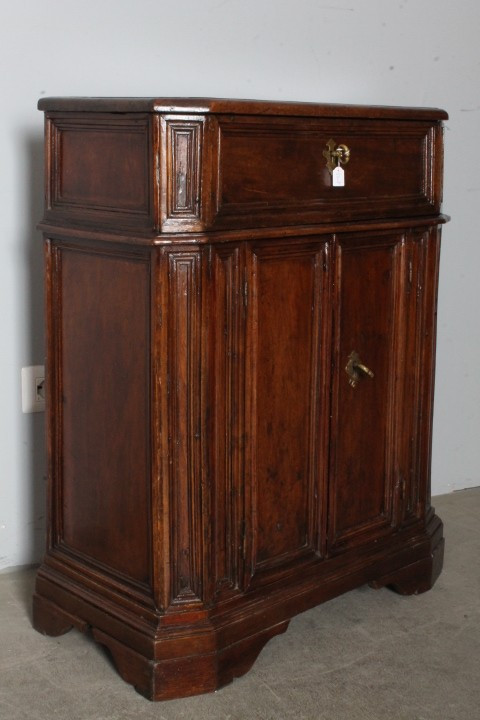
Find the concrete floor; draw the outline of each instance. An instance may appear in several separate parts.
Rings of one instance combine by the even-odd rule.
[[[421,596],[401,597],[385,589],[378,591],[363,587],[294,618],[285,634],[270,640],[249,673],[215,694],[151,704],[120,679],[102,648],[75,630],[59,638],[45,638],[31,628],[30,606],[35,570],[20,570],[0,575],[0,714],[1,720],[137,720],[141,719],[172,720],[424,720],[480,720],[480,487],[435,498],[434,506],[444,521],[447,545],[444,571],[432,591]]]

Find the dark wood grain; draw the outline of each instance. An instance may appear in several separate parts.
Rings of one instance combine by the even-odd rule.
[[[439,212],[441,199],[432,163],[433,151],[440,152],[441,132],[437,124],[415,121],[340,119],[334,121],[311,119],[220,117],[218,121],[218,189],[213,227],[251,227],[295,224],[300,216],[303,222],[325,222],[337,219],[365,219],[369,217],[397,217],[401,215],[424,215]],[[344,168],[346,179],[344,188],[333,187],[323,154],[327,142],[332,138],[348,146],[351,152],[350,159]]]
[[[57,412],[61,423],[62,463],[60,468],[57,542],[111,569],[143,583],[150,581],[151,514],[150,509],[150,449],[149,436],[150,418],[149,259],[63,247],[57,250],[58,273],[56,279],[61,322],[58,332],[58,365],[62,380]],[[132,515],[138,519],[135,525],[130,524]],[[103,353],[94,352],[101,347]]]
[[[56,113],[48,117],[46,125],[47,165],[45,219],[53,218],[56,223],[69,225],[78,224],[94,227],[135,228],[141,230],[153,228],[155,222],[153,197],[154,181],[151,158],[154,139],[149,115],[139,114],[129,115],[97,114],[93,117],[80,114]]]
[[[38,108],[43,111],[94,112],[116,112],[201,113],[244,115],[260,115],[350,118],[356,117],[443,120],[448,119],[448,114],[443,110],[436,108],[413,108],[361,105],[323,104],[315,103],[203,98],[100,98],[78,97],[47,97],[39,100]]]
[[[48,172],[45,220],[57,225],[111,228],[120,233],[129,227],[141,234],[200,232],[213,229],[269,228],[353,220],[397,218],[403,216],[437,216],[441,208],[442,130],[439,120],[406,113],[400,118],[386,111],[376,117],[354,113],[347,118],[328,115],[306,116],[162,113],[153,116],[145,113],[118,113],[105,102],[103,112],[47,112]],[[333,187],[323,154],[331,138],[350,147],[350,160],[345,166],[346,182],[343,188]]]
[[[322,243],[303,244],[292,238],[289,244],[270,243],[254,246],[247,256],[248,328],[248,354],[247,385],[249,392],[248,419],[248,476],[249,504],[247,516],[252,575],[263,574],[274,568],[317,553],[320,534],[318,445],[320,420],[318,414],[320,387],[326,369],[320,362],[322,323],[326,318],[321,311],[324,247]]]
[[[336,310],[335,334],[336,342],[332,437],[332,463],[330,481],[330,549],[371,539],[374,535],[392,531],[396,462],[395,451],[398,434],[396,411],[398,406],[397,359],[402,349],[401,325],[398,321],[397,307],[401,302],[402,284],[400,258],[402,235],[340,235],[337,247]],[[351,351],[357,352],[363,363],[374,372],[374,378],[362,377],[355,388],[349,385],[345,368]]]
[[[442,570],[443,526],[430,504],[430,476],[436,306],[441,215],[443,110],[215,100],[46,98],[38,104],[46,113],[46,207],[42,223],[46,256],[48,515],[47,551],[36,581],[33,622],[38,631],[55,636],[75,626],[108,648],[121,676],[149,699],[160,700],[212,691],[247,671],[268,639],[284,631],[294,615],[364,583],[410,594],[429,590]],[[322,154],[329,137],[352,146],[344,188],[333,188]],[[375,373],[352,387],[344,368],[353,349]]]
[[[230,243],[214,247],[212,251],[211,271],[213,277],[211,322],[213,334],[213,356],[210,379],[213,390],[212,425],[213,440],[211,451],[215,489],[212,522],[214,527],[215,549],[213,564],[215,571],[215,591],[220,597],[237,593],[243,586],[245,551],[245,451],[245,330],[246,308],[245,299],[244,247]]]

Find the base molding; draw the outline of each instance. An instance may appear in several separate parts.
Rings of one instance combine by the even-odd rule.
[[[164,660],[149,660],[117,640],[96,629],[91,630],[94,640],[105,646],[109,651],[121,677],[149,700],[165,700],[211,692],[232,682],[235,678],[243,675],[251,668],[266,643],[275,635],[285,632],[289,623],[284,622],[227,647],[221,651]]]
[[[34,628],[42,634],[54,637],[61,636],[75,627],[84,633],[88,630],[88,624],[37,593],[33,595],[33,618],[32,623]]]
[[[165,626],[162,621],[163,615],[159,611],[156,624],[140,621],[141,612],[126,614],[125,606],[118,606],[79,584],[60,571],[57,558],[55,568],[48,566],[48,557],[38,573],[36,590],[33,600],[33,627],[45,635],[59,636],[73,627],[91,634],[94,640],[107,648],[121,677],[149,700],[166,700],[214,691],[247,672],[267,642],[276,635],[285,632],[292,616],[366,583],[374,588],[389,587],[405,595],[425,592],[433,586],[442,569],[444,545],[441,521],[434,515],[420,535],[416,535],[407,545],[397,542],[393,549],[365,556],[353,566],[342,558],[328,558],[319,562],[314,573],[302,580],[262,589],[261,594],[246,593],[227,605],[214,607],[201,621],[181,624],[182,612],[178,614],[178,624]]]
[[[431,589],[439,576],[442,569],[444,556],[444,541],[443,538],[433,550],[430,557],[420,560],[370,582],[369,585],[376,590],[386,586],[398,593],[404,595],[421,594]]]

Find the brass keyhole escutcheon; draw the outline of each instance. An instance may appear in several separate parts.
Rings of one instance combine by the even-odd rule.
[[[351,150],[344,144],[338,144],[331,138],[326,145],[326,150],[323,151],[323,155],[327,161],[326,164],[329,173],[332,174],[334,169],[341,164],[342,165],[347,164],[350,158]]]
[[[356,351],[352,351],[349,356],[345,370],[349,378],[349,383],[354,389],[362,377],[366,376],[370,378],[374,378],[374,374],[361,360],[359,355]]]

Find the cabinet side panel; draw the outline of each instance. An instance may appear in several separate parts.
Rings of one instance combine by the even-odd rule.
[[[60,308],[61,413],[62,417],[61,543],[77,554],[140,582],[147,583],[150,579],[150,480],[149,335],[150,324],[149,295],[149,265],[148,260],[65,248],[60,250],[61,268]]]
[[[139,230],[153,228],[152,136],[150,119],[148,115],[71,114],[52,113],[48,118],[47,138],[50,161],[48,165],[46,220],[54,223],[107,227],[135,228]]]

